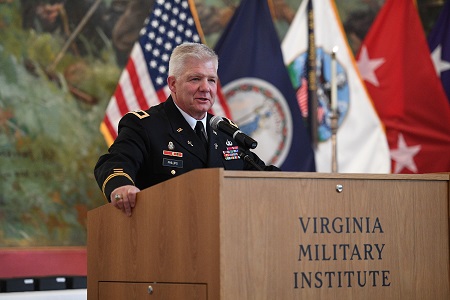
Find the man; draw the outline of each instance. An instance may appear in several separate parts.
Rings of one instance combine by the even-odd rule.
[[[213,115],[207,113],[214,103],[217,91],[218,77],[218,58],[214,51],[202,44],[186,43],[175,48],[170,58],[167,82],[172,95],[166,101],[145,111],[130,112],[120,120],[118,136],[106,155],[101,156],[95,168],[96,179],[105,196],[114,206],[130,216],[136,202],[136,193],[143,189],[198,168],[223,168],[229,170],[257,170],[254,166],[239,158],[236,152],[237,144],[232,138],[211,128],[209,122]],[[280,170],[273,166],[266,166],[254,153],[248,153],[256,163],[265,170]],[[196,134],[195,127],[200,126]]]

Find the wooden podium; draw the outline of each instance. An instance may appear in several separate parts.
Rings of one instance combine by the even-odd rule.
[[[131,218],[108,204],[88,212],[88,299],[228,299],[449,299],[449,174],[405,175],[330,174],[310,173],[225,171],[221,169],[204,169],[190,172],[140,192]]]

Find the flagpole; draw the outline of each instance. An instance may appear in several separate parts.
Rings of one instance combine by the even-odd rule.
[[[317,82],[316,67],[316,49],[315,42],[314,23],[313,2],[309,0],[307,6],[307,10],[308,42],[308,46],[307,51],[308,55],[307,68],[308,92],[308,105],[309,131],[311,136],[312,144],[315,151],[318,146],[318,127],[317,110],[318,106],[317,89],[316,80]]]
[[[333,173],[338,173],[337,152],[337,139],[338,117],[338,112],[337,89],[337,82],[336,53],[339,47],[335,46],[332,50],[331,61],[331,117],[330,115],[331,122],[331,126],[332,158],[332,164],[331,168]]]

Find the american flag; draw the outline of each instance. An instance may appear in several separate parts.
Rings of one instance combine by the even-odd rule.
[[[307,118],[308,116],[308,83],[304,76],[301,79],[301,83],[300,87],[297,91],[296,93],[297,101],[299,105],[301,113],[303,118]]]
[[[106,109],[106,113],[100,128],[108,145],[112,144],[118,133],[118,124],[122,116],[130,111],[145,110],[166,100],[170,93],[166,81],[170,54],[177,45],[187,42],[202,42],[203,38],[201,29],[193,0],[157,0],[151,13],[145,22],[138,41],[134,45],[126,66],[121,75],[115,91]],[[219,87],[218,96],[211,112],[218,115],[230,116],[229,111]]]

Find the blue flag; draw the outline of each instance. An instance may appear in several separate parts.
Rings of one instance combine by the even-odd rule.
[[[434,27],[431,31],[429,35],[428,42],[430,49],[433,62],[438,75],[440,78],[447,96],[448,101],[450,102],[450,0],[447,0]]]
[[[243,0],[216,45],[215,50],[219,57],[219,78],[221,82],[223,92],[231,112],[232,118],[243,131],[258,141],[258,148],[254,150],[266,163],[276,165],[284,171],[315,171],[314,152],[311,145],[310,138],[304,126],[298,102],[286,68],[284,64],[279,40],[270,13],[267,0]]]

